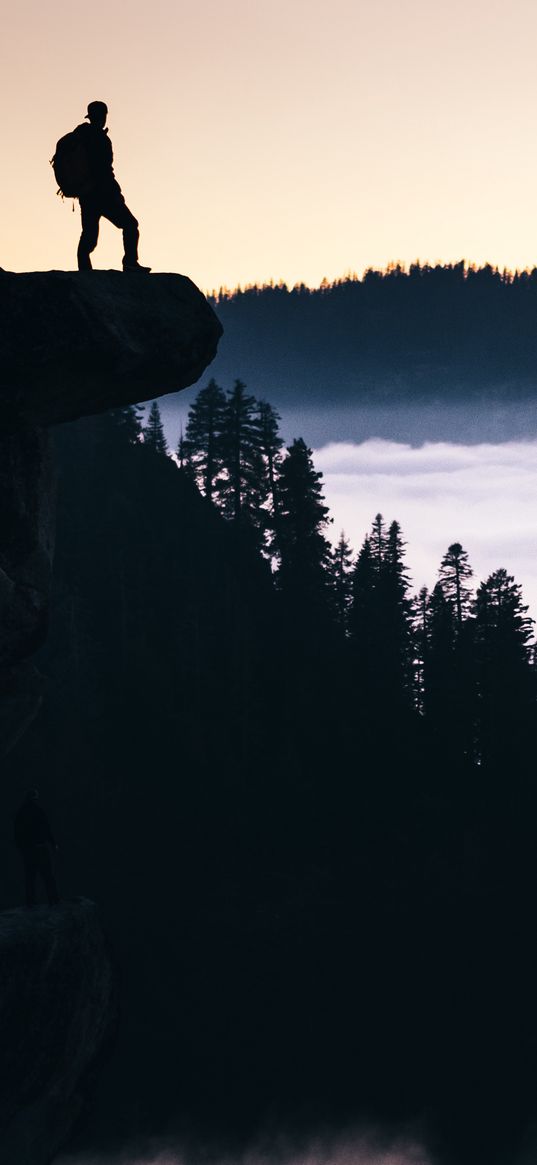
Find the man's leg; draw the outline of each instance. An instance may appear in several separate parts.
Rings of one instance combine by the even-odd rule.
[[[122,193],[118,195],[110,199],[102,209],[102,215],[123,232],[124,254],[123,265],[135,265],[138,261],[139,223],[126,205]]]
[[[99,232],[99,224],[100,212],[98,207],[90,201],[81,200],[80,202],[82,225],[82,231],[77,252],[78,266],[79,270],[91,270],[92,266],[90,258],[90,254],[95,248],[97,244]]]
[[[129,210],[125,206],[126,214],[125,221],[123,226],[124,264],[129,265],[136,264],[138,260],[139,226],[138,222]]]

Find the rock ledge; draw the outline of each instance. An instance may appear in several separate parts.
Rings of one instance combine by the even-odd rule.
[[[0,400],[4,419],[13,418],[14,423],[47,426],[116,407],[150,399],[182,389],[196,382],[214,357],[223,328],[202,292],[186,277],[178,274],[126,275],[118,271],[9,273],[0,270]]]

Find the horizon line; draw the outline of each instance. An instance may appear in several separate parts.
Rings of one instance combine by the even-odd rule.
[[[330,280],[325,276],[317,284],[310,284],[302,280],[291,283],[284,279],[271,277],[262,281],[258,280],[238,283],[234,288],[222,283],[219,288],[203,289],[204,294],[208,299],[232,298],[236,295],[251,292],[268,290],[313,292],[327,290],[349,283],[362,283],[368,275],[409,277],[414,271],[452,270],[460,269],[464,277],[487,271],[494,276],[500,276],[504,282],[511,283],[524,275],[531,275],[537,271],[537,263],[520,267],[510,268],[506,266],[500,267],[488,261],[480,264],[464,258],[456,261],[426,260],[417,259],[408,263],[401,260],[390,261],[384,266],[366,265],[359,274],[355,269],[349,268],[342,275]]]

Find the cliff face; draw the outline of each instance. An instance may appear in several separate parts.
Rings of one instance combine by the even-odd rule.
[[[41,706],[43,682],[29,661],[46,636],[54,534],[55,475],[46,431],[49,426],[180,390],[195,382],[214,357],[222,328],[207,300],[189,279],[174,273],[148,276],[115,272],[55,272],[12,274],[0,270],[0,409],[2,420],[0,435],[0,659],[0,756],[14,745]]]
[[[0,376],[0,400],[4,417],[13,416],[18,423],[49,425],[178,391],[196,382],[215,355],[222,328],[206,298],[188,278],[176,274],[126,275],[117,271],[10,273],[0,271],[0,349],[3,355]]]
[[[0,488],[2,501],[0,514],[0,666],[6,666],[33,653],[42,641],[46,628],[46,610],[43,600],[49,589],[54,538],[55,476],[47,433],[40,429],[23,426],[19,430],[3,431],[0,440]]]
[[[87,900],[78,899],[56,906],[9,911],[0,915],[0,1040],[3,1052],[0,1058],[0,1161],[21,1165],[49,1165],[83,1109],[94,1075],[116,1027],[114,976],[95,905]]]

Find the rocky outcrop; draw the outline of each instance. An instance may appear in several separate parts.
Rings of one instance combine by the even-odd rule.
[[[14,417],[17,423],[45,426],[178,391],[196,382],[215,355],[222,328],[206,298],[188,278],[177,274],[129,275],[114,271],[70,272],[0,273],[0,399],[3,418]]]
[[[0,487],[2,502],[0,509],[0,756],[12,747],[40,707],[43,684],[29,661],[46,634],[54,533],[54,470],[46,431],[49,426],[180,390],[195,382],[214,357],[222,328],[207,300],[188,278],[176,274],[138,275],[109,271],[12,274],[0,270]]]
[[[0,666],[9,666],[21,658],[32,654],[40,644],[46,630],[46,606],[44,598],[48,592],[50,582],[54,536],[55,475],[46,431],[23,426],[16,430],[4,432],[1,437],[0,484],[2,503],[0,510],[0,625],[2,629],[0,644]]]
[[[16,1165],[47,1165],[64,1142],[91,1094],[93,1078],[116,1029],[116,1008],[114,973],[95,905],[80,898],[57,906],[8,911],[0,915],[0,1111],[0,1161]]]

